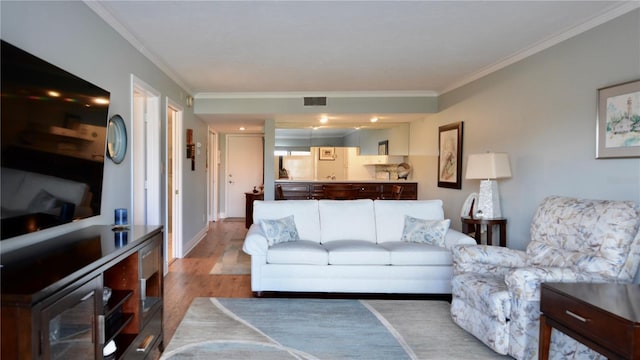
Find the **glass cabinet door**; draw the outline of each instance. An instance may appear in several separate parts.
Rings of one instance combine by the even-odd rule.
[[[102,287],[102,281],[99,277],[91,280],[43,310],[42,323],[43,359],[77,359],[98,358],[102,357],[103,337],[102,333],[103,321],[101,313],[97,310],[101,308],[102,299],[100,295]]]

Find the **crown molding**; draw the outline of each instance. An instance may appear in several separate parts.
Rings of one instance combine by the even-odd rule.
[[[117,32],[137,50],[161,70],[164,74],[170,78],[186,91],[190,94],[192,91],[175,72],[154,54],[146,49],[145,45],[140,41],[120,22],[104,7],[101,5],[99,0],[83,0],[84,3]]]
[[[199,99],[284,99],[291,98],[314,97],[341,98],[372,98],[381,97],[385,98],[394,97],[436,97],[440,94],[434,91],[349,91],[341,92],[331,91],[323,92],[315,91],[313,92],[227,92],[206,92],[194,94],[194,98]]]
[[[440,91],[440,95],[458,88],[504,68],[526,58],[560,43],[607,22],[636,9],[640,8],[640,1],[626,1],[622,4],[613,6],[599,15],[593,17],[579,25],[568,28],[558,34],[549,37],[529,47],[519,51],[475,73],[468,77],[456,82]]]

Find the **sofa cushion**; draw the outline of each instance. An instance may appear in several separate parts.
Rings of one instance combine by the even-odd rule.
[[[294,214],[280,219],[264,219],[260,220],[260,225],[267,239],[267,242],[269,246],[284,242],[296,241],[300,239],[296,227],[294,220]]]
[[[441,200],[375,200],[374,205],[376,228],[376,236],[378,244],[390,241],[399,241],[402,237],[404,226],[404,220],[406,215],[421,219],[432,220],[444,220],[444,214]]]
[[[320,244],[320,225],[317,200],[297,200],[295,201],[255,201],[253,215],[254,223],[259,224],[260,220],[267,219],[279,219],[291,215],[295,215],[294,220],[300,239],[313,241]]]
[[[390,265],[390,259],[388,250],[383,247],[369,241],[363,240],[337,240],[323,244],[326,248],[329,254],[329,265]]]
[[[386,242],[380,245],[389,251],[391,265],[441,265],[450,266],[452,263],[452,256],[451,251],[443,247],[421,243],[398,241],[394,242]]]
[[[402,241],[424,243],[444,247],[445,237],[450,225],[450,219],[442,220],[428,220],[415,218],[406,214],[404,223],[404,227],[401,239]]]
[[[315,265],[328,265],[328,252],[323,246],[312,241],[304,240],[299,240],[299,241],[280,243],[270,247],[267,253],[267,263],[274,264],[292,264]]]
[[[350,239],[367,241],[372,243],[376,243],[376,225],[374,216],[373,201],[368,199],[361,199],[359,200],[319,200],[319,207],[321,230],[321,243],[325,243],[333,241]]]

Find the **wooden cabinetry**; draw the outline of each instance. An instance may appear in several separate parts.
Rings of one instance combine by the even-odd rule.
[[[1,302],[1,354],[3,359],[102,359],[104,345],[113,340],[117,347],[115,359],[147,359],[153,348],[162,348],[163,276],[162,227],[133,226],[125,231],[112,231],[110,226],[93,226],[3,255]],[[109,290],[111,294],[105,302],[102,298]]]
[[[359,190],[357,197],[361,199],[393,199],[392,190],[393,185],[399,185],[403,186],[403,191],[401,197],[404,200],[417,200],[417,183],[413,182],[366,182],[362,183],[356,182],[341,182],[337,181],[329,182],[284,182],[280,181],[275,184],[282,186],[283,194],[286,200],[320,199],[324,198],[323,186],[326,184],[345,184]]]
[[[257,193],[249,192],[245,192],[245,199],[246,200],[245,207],[245,225],[248,229],[253,222],[252,220],[253,208],[253,202],[256,200],[263,200],[265,195],[261,192]]]

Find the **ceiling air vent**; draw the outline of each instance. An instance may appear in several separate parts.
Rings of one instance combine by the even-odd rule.
[[[326,97],[304,97],[304,106],[326,106]]]

